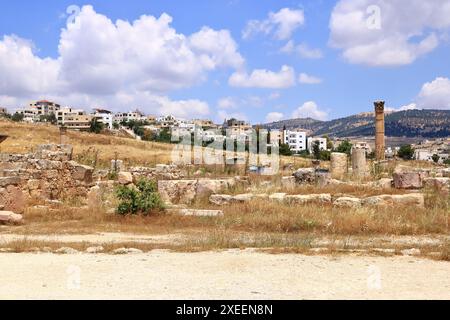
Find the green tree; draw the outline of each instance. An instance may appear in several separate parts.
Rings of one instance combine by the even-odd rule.
[[[411,145],[404,145],[402,146],[401,146],[397,154],[398,156],[404,160],[412,160],[414,155],[414,150]]]
[[[116,122],[113,122],[113,129],[118,130],[120,128],[120,124]]]
[[[331,153],[330,151],[322,150],[324,151],[320,151],[320,160],[325,161],[330,161],[331,159]]]
[[[48,114],[50,115],[42,115],[39,117],[39,121],[41,122],[45,122],[50,123],[54,125],[58,124],[57,123],[57,119],[55,114],[53,113]]]
[[[445,165],[450,166],[450,157],[448,160],[447,158],[444,162]]]
[[[167,143],[171,143],[172,141],[172,137],[169,129],[167,128],[165,128],[161,130],[157,137],[156,141],[158,142]]]
[[[349,140],[345,140],[340,144],[336,150],[337,152],[341,153],[345,153],[350,156],[353,145]]]
[[[320,160],[320,154],[321,152],[320,147],[320,143],[319,141],[315,141],[313,145],[313,153],[314,159],[319,160]]]
[[[280,144],[279,149],[279,151],[280,155],[285,156],[292,156],[293,154],[292,150],[291,150],[289,145],[287,144]]]
[[[90,123],[90,127],[89,131],[92,133],[96,133],[97,134],[101,133],[104,129],[104,124],[98,121],[98,119],[94,118],[93,118]]]
[[[15,122],[19,122],[23,121],[24,117],[24,115],[16,112],[16,113],[13,114],[11,118],[11,120]]]
[[[139,214],[147,215],[155,211],[160,211],[164,209],[164,204],[159,195],[155,181],[146,179],[142,179],[137,182],[136,187],[120,186],[116,189],[116,195],[120,202],[117,209],[117,212],[122,215],[126,215],[130,214],[134,215]]]
[[[436,154],[435,153],[432,157],[432,160],[436,163],[438,163],[440,159],[440,156]]]
[[[328,150],[332,150],[333,148],[333,143],[330,137],[328,136],[330,135],[326,135],[322,137],[325,138],[327,141],[327,148]]]

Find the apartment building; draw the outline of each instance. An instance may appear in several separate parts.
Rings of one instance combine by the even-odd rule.
[[[58,125],[66,127],[69,129],[82,131],[90,129],[90,125],[93,118],[93,115],[87,115],[83,110],[79,109],[74,109],[66,107],[59,110],[56,115]]]
[[[283,135],[284,143],[289,145],[290,148],[292,152],[297,153],[307,150],[307,134],[305,131],[299,130],[285,130],[284,132],[283,130]]]
[[[103,124],[104,126],[110,130],[114,129],[113,128],[113,123],[114,115],[111,111],[103,109],[94,109],[94,112],[90,115],[94,118],[97,119],[98,122]]]
[[[136,110],[137,111],[133,111],[125,113],[118,113],[114,115],[113,121],[119,123],[124,121],[128,122],[129,121],[145,121],[147,120],[146,116],[142,113],[140,111]]]
[[[326,151],[327,149],[327,139],[325,138],[315,137],[311,137],[306,140],[308,141],[307,146],[310,153],[313,153],[313,149],[314,145],[318,142],[319,143],[319,147],[321,151]]]
[[[226,131],[227,136],[234,138],[251,135],[252,131],[252,126],[248,123],[245,121],[243,121],[232,118],[233,119],[226,120],[224,123],[223,127]]]
[[[56,116],[57,111],[61,109],[60,105],[50,101],[44,100],[40,100],[42,101],[38,101],[30,103],[29,108],[36,111],[36,115],[39,116],[43,115],[46,116],[53,114],[55,114]]]

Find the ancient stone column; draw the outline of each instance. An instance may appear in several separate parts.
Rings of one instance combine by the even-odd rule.
[[[343,179],[346,175],[348,170],[347,163],[347,154],[343,153],[332,153],[331,156],[331,175],[333,179]]]
[[[376,160],[381,161],[385,160],[385,116],[384,112],[385,102],[383,101],[377,101],[374,103],[375,107],[375,112],[376,120],[375,126],[376,130],[375,135],[375,146]]]
[[[362,178],[366,176],[368,172],[367,168],[366,155],[366,151],[363,149],[357,148],[353,148],[352,151],[352,164],[353,176],[357,178]]]
[[[60,136],[60,145],[64,145],[68,144],[67,131],[67,127],[63,126],[61,126],[60,128],[59,126]]]

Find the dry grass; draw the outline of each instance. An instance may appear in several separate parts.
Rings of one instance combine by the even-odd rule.
[[[116,155],[118,159],[124,160],[126,165],[142,165],[153,166],[160,163],[166,164],[170,163],[170,157],[173,145],[151,142],[145,142],[127,138],[108,135],[99,135],[83,132],[69,131],[67,135],[69,140],[66,142],[74,146],[74,159],[87,164],[92,165],[95,160],[98,168],[109,168],[111,160],[115,159]],[[39,144],[57,143],[61,142],[58,127],[44,124],[34,124],[16,123],[0,119],[0,132],[10,136],[1,146],[0,151],[4,153],[23,153],[32,152]]]

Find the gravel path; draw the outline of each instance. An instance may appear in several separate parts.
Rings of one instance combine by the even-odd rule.
[[[85,254],[65,255],[43,254],[0,254],[0,299],[297,299],[450,299],[450,263],[405,257],[395,257],[391,258],[350,256],[334,257],[291,255],[271,255],[247,250],[243,251],[231,250],[222,252],[174,253],[159,251],[144,254],[118,255],[93,255]]]

